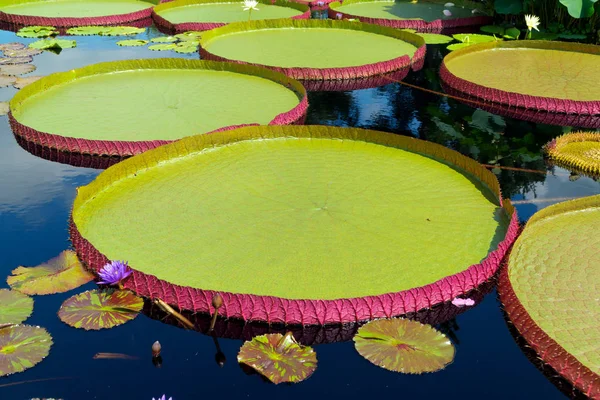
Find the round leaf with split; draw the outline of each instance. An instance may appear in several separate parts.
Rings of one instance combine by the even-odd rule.
[[[414,374],[439,371],[453,361],[455,353],[454,346],[447,337],[430,326],[415,321],[404,319],[383,319],[369,322],[360,328],[354,338],[356,350],[365,358],[377,366],[393,371]]]
[[[302,346],[297,343],[290,331],[289,331],[286,335],[276,334],[267,334],[255,337],[250,341],[246,341],[243,345],[238,354],[238,362],[249,366],[268,379],[273,383],[277,384],[285,382],[296,383],[300,382],[310,377],[317,367],[317,361],[316,354],[312,348],[308,346]]]
[[[26,267],[20,266],[12,271],[12,275],[7,278],[7,282],[13,289],[29,295],[41,295],[58,293],[62,293],[71,290],[91,281],[94,277],[91,273],[86,270],[77,257],[74,251],[70,250],[65,250],[56,257],[36,267]]]
[[[148,40],[136,39],[129,39],[127,40],[122,40],[117,42],[116,44],[120,46],[129,47],[135,47],[144,46],[148,44]]]
[[[0,325],[7,324],[18,324],[26,320],[31,314],[33,310],[33,298],[19,292],[7,289],[0,289]]]
[[[132,292],[123,290],[110,290],[106,291],[92,290],[74,296],[66,300],[62,305],[58,313],[59,318],[67,324],[73,327],[88,330],[97,330],[111,328],[125,323],[135,318],[139,313],[143,306],[143,299],[133,294]]]
[[[47,356],[52,345],[52,338],[48,332],[43,328],[26,325],[13,325],[6,327],[0,328],[0,376],[8,375],[20,372],[32,367],[40,362]]]
[[[58,50],[66,48],[71,48],[76,47],[76,41],[72,40],[60,39],[42,39],[35,42],[29,44],[30,49],[31,48],[45,50]]]

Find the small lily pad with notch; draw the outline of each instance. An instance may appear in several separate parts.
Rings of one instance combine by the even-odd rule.
[[[34,302],[32,298],[22,293],[13,290],[5,289],[0,289],[0,325],[7,324],[18,324],[24,321],[32,314]]]
[[[53,343],[52,338],[48,332],[43,328],[35,326],[23,325],[11,325],[0,328],[0,376],[10,375],[16,373],[21,372],[34,366],[43,360],[48,354]]]
[[[59,34],[59,31],[55,27],[51,26],[28,26],[20,29],[16,34],[17,36],[27,38],[42,38],[55,36]]]
[[[148,44],[148,40],[136,39],[126,39],[128,40],[123,40],[116,42],[117,45],[127,47],[135,47],[144,46]]]

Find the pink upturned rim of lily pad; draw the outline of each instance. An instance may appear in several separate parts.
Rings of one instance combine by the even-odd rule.
[[[204,31],[213,29],[227,25],[227,23],[219,22],[194,22],[172,23],[157,13],[155,9],[152,10],[152,18],[159,31],[168,34],[177,34],[189,31]],[[298,11],[303,11],[302,14],[290,17],[290,19],[309,19],[311,16],[311,9],[305,4],[293,1],[291,6],[287,1],[268,0],[262,2],[266,4],[270,3],[274,5],[285,7],[287,2],[287,7],[292,7],[297,8],[305,5],[307,9],[303,10],[298,9]],[[207,4],[221,2],[225,2],[222,0],[197,0],[197,4]],[[175,1],[165,2],[168,3],[175,3]],[[189,5],[191,4],[186,2],[185,5]]]
[[[448,60],[465,54],[493,49],[516,48],[523,48],[570,51],[600,55],[600,50],[599,46],[577,43],[526,40],[528,41],[502,41],[483,43],[478,44],[454,51],[445,57],[440,67],[439,74],[444,88],[449,88],[450,93],[480,101],[485,105],[500,106],[510,113],[516,110],[523,110],[532,112],[551,113],[575,115],[579,118],[590,117],[600,117],[600,101],[582,101],[535,96],[505,91],[480,85],[458,77],[450,72],[446,65]],[[584,127],[598,128],[600,125],[590,126],[578,125]],[[474,66],[474,68],[483,68],[486,66]],[[542,120],[537,122],[549,123]]]
[[[132,265],[133,273],[122,282],[123,288],[131,290],[137,294],[152,299],[157,298],[182,310],[213,314],[215,310],[212,304],[213,297],[218,293],[224,301],[218,311],[220,317],[292,325],[322,325],[359,322],[381,318],[389,318],[430,308],[464,295],[487,281],[494,276],[508,251],[516,239],[520,231],[517,213],[510,201],[502,199],[498,182],[493,174],[475,161],[441,146],[433,145],[428,151],[418,150],[420,154],[429,155],[441,161],[456,158],[460,160],[451,163],[466,171],[477,171],[497,197],[500,205],[510,219],[504,239],[481,262],[470,266],[460,273],[448,276],[430,284],[401,291],[370,296],[330,300],[312,299],[290,299],[278,297],[226,292],[176,285],[139,271]],[[70,223],[70,237],[80,259],[91,269],[96,272],[111,261],[81,235],[71,216]],[[417,144],[409,144],[407,148],[409,150]]]
[[[129,157],[174,141],[174,140],[125,141],[109,140],[96,140],[70,137],[39,131],[23,124],[16,120],[11,110],[8,114],[9,123],[12,131],[22,147],[28,146],[24,143],[30,143],[62,152],[99,156],[122,157]],[[291,125],[304,123],[308,106],[307,92],[300,82],[291,79],[284,75],[265,69],[261,71],[256,67],[234,63],[219,63],[198,60],[194,62],[201,64],[198,68],[247,74],[267,79],[286,87],[297,95],[299,101],[297,105],[291,109],[274,117],[267,125]],[[76,70],[53,74],[32,83],[18,93],[16,97],[20,95],[30,96],[56,85],[72,80],[73,72],[80,77],[92,75],[111,69],[111,72],[124,70],[160,68],[161,59],[148,59],[146,60],[136,60],[114,61],[90,65]],[[213,133],[253,124],[244,124],[223,127],[207,133]],[[170,61],[176,60],[185,64],[185,59],[165,59]],[[12,108],[17,100],[13,97]]]
[[[153,4],[148,3],[148,7],[144,9],[135,12],[105,16],[93,17],[52,17],[34,16],[14,14],[10,14],[0,11],[0,22],[22,26],[43,26],[66,27],[105,25],[116,25],[123,24],[150,18],[153,8]]]

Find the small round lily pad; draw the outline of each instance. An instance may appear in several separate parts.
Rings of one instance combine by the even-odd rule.
[[[172,43],[177,41],[178,40],[176,37],[172,36],[159,36],[161,37],[156,37],[151,39],[150,41],[153,43]]]
[[[30,56],[26,56],[22,57],[10,57],[0,58],[0,65],[9,65],[24,64],[29,63],[33,61],[33,58]]]
[[[13,325],[0,329],[0,376],[5,376],[20,372],[32,367],[40,362],[48,355],[53,342],[51,336],[44,328],[26,325]]]
[[[32,64],[18,64],[16,65],[6,65],[0,66],[0,73],[5,75],[14,76],[23,75],[32,72],[36,70],[36,66]]]
[[[70,48],[76,47],[76,41],[72,40],[60,39],[42,39],[35,42],[29,44],[30,49],[31,48],[45,50],[57,49]]]
[[[0,75],[0,88],[5,87],[11,86],[12,85],[16,82],[17,78],[14,76],[4,75]]]
[[[198,45],[193,43],[194,42],[181,42],[183,43],[178,43],[176,47],[173,49],[175,52],[184,54],[195,53],[198,49]]]
[[[38,55],[42,53],[42,50],[31,48],[24,48],[22,49],[10,50],[8,49],[3,51],[4,56],[14,58],[32,56]]]
[[[52,26],[28,26],[20,29],[15,35],[26,38],[43,38],[53,36],[55,36],[59,34],[58,30]]]
[[[429,33],[418,33],[418,35],[422,37],[425,40],[426,44],[432,45],[439,44],[444,44],[452,42],[454,39],[453,37],[441,34]]]
[[[12,86],[17,89],[21,89],[26,86],[42,78],[44,76],[29,76],[27,77],[20,77],[16,78],[16,82]]]
[[[182,41],[198,41],[201,36],[202,32],[200,31],[189,31],[178,34],[175,35],[176,38]]]
[[[148,49],[154,51],[164,51],[173,50],[178,46],[174,43],[170,43],[168,44],[157,44],[149,46]]]
[[[114,327],[125,323],[133,319],[139,314],[143,307],[143,299],[129,291],[121,290],[110,290],[106,291],[92,290],[73,296],[65,301],[62,305],[58,313],[59,318],[65,323],[73,327],[88,330],[97,330]]]
[[[103,36],[123,36],[136,35],[144,32],[146,29],[141,28],[126,26],[85,26],[81,27],[75,27],[67,29],[67,33],[71,35],[84,36],[98,35]]]
[[[115,43],[120,46],[132,47],[136,47],[143,46],[149,43],[148,40],[136,39],[130,39],[126,40],[122,40]]]
[[[383,319],[369,322],[360,328],[354,338],[356,350],[365,358],[377,366],[393,371],[414,374],[439,371],[454,360],[455,348],[447,337],[430,326],[419,322],[406,319]]]
[[[0,44],[0,51],[11,50],[15,50],[22,49],[26,47],[25,44],[17,42],[11,42],[13,43],[8,43]]]
[[[0,289],[0,325],[7,324],[18,324],[26,320],[31,314],[33,310],[33,299],[26,295],[16,291],[7,289]]]
[[[267,334],[255,337],[250,341],[246,341],[241,348],[237,358],[238,362],[249,366],[268,379],[273,383],[277,384],[285,382],[294,383],[300,382],[310,377],[317,367],[317,361],[316,354],[311,347],[299,345],[290,331],[284,335],[278,334]]]

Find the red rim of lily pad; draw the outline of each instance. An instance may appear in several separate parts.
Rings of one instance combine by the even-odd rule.
[[[496,49],[500,50],[517,48],[524,49],[558,50],[568,52],[575,52],[600,55],[600,46],[566,42],[534,41],[528,40],[526,41],[498,41],[478,44],[466,47],[452,52],[445,57],[440,67],[439,74],[444,87],[450,89],[450,93],[468,97],[483,102],[483,106],[495,107],[512,114],[511,117],[519,118],[518,115],[525,115],[525,119],[536,120],[535,113],[542,113],[543,120],[537,122],[547,123],[568,122],[571,115],[581,119],[582,123],[574,125],[583,127],[599,127],[599,125],[589,126],[586,118],[591,118],[597,124],[598,117],[600,117],[600,100],[594,101],[583,101],[535,96],[505,91],[480,85],[459,77],[450,72],[446,64],[449,60],[475,52]],[[552,115],[544,115],[548,113],[556,113],[559,121],[551,122],[545,122],[552,119]],[[479,68],[483,66],[473,66]]]
[[[254,65],[270,69],[284,74],[300,81],[310,90],[314,90],[313,82],[336,80],[355,80],[375,77],[396,72],[402,72],[406,76],[410,70],[417,71],[423,67],[426,50],[426,44],[422,37],[408,32],[371,24],[364,24],[356,22],[325,20],[293,20],[264,20],[232,23],[226,26],[209,31],[200,38],[200,46],[199,51],[202,59],[218,61],[227,61],[242,64]],[[216,55],[206,50],[203,45],[209,40],[222,35],[243,31],[284,27],[289,28],[325,28],[355,30],[387,36],[410,43],[417,48],[412,57],[405,54],[390,60],[357,66],[322,68],[296,67],[279,67],[248,63],[244,61],[229,59]]]
[[[301,83],[277,72],[255,66],[232,63],[219,63],[208,61],[177,59],[148,59],[146,60],[137,60],[117,61],[95,64],[71,71],[52,74],[28,85],[19,91],[11,101],[11,110],[8,115],[9,122],[13,134],[24,142],[63,152],[115,157],[127,157],[173,142],[172,140],[128,141],[104,140],[96,140],[68,137],[36,130],[17,121],[13,115],[12,110],[16,107],[27,97],[46,90],[50,87],[82,77],[107,72],[122,71],[135,69],[174,68],[173,63],[180,68],[227,71],[256,76],[273,81],[293,91],[299,97],[299,103],[290,110],[275,116],[268,125],[303,124],[305,119],[308,106],[308,102],[306,90]],[[221,127],[209,133],[218,132],[235,128],[241,125]]]
[[[152,18],[156,26],[161,32],[169,34],[182,33],[188,31],[203,31],[213,29],[227,25],[227,23],[217,22],[195,22],[173,23],[169,21],[157,13],[164,9],[176,7],[177,1],[169,1],[155,7],[152,12]],[[291,19],[309,19],[311,15],[310,8],[305,4],[293,2],[291,3],[284,0],[262,0],[258,3],[277,5],[283,7],[290,7],[302,11],[302,14],[291,17]],[[184,0],[179,2],[183,6],[197,4],[224,3],[224,0]]]
[[[472,265],[459,273],[445,277],[431,284],[406,290],[378,295],[330,300],[308,299],[289,299],[273,296],[246,294],[209,290],[172,284],[156,277],[133,269],[133,273],[123,283],[123,287],[150,299],[158,298],[183,310],[213,314],[212,298],[218,293],[224,301],[218,312],[221,317],[293,325],[321,325],[359,322],[381,318],[389,318],[428,309],[458,297],[478,287],[495,275],[505,255],[519,234],[519,225],[517,213],[510,201],[502,198],[497,178],[477,162],[442,146],[410,138],[394,137],[403,143],[402,148],[448,162],[476,176],[491,189],[510,220],[503,240],[480,263]],[[91,269],[96,272],[111,261],[82,236],[71,216],[70,223],[70,236],[79,257]]]
[[[141,10],[129,13],[111,15],[94,17],[51,17],[11,14],[0,11],[0,21],[8,24],[20,26],[36,26],[73,27],[80,26],[103,25],[117,25],[150,18],[154,5],[148,1],[148,7]],[[25,3],[26,1],[21,0],[20,3]],[[39,0],[31,0],[34,2]]]
[[[591,399],[600,399],[600,375],[584,365],[550,336],[535,322],[517,296],[509,277],[509,263],[505,262],[501,267],[498,280],[498,294],[508,321],[512,324],[520,338],[524,339],[541,360],[552,368],[575,387]],[[553,216],[566,211],[574,211],[598,203],[600,196],[591,196],[557,204],[549,207],[535,214],[528,223]]]
[[[328,17],[332,19],[357,19],[362,22],[384,26],[396,29],[413,29],[422,32],[439,33],[443,30],[457,28],[486,25],[492,23],[494,18],[487,15],[475,15],[471,17],[466,17],[446,19],[437,19],[429,22],[422,19],[399,19],[377,18],[368,17],[341,12],[335,8],[340,6],[342,2],[338,0],[331,0],[328,5]],[[346,0],[343,4],[349,4],[366,1],[366,0]]]

